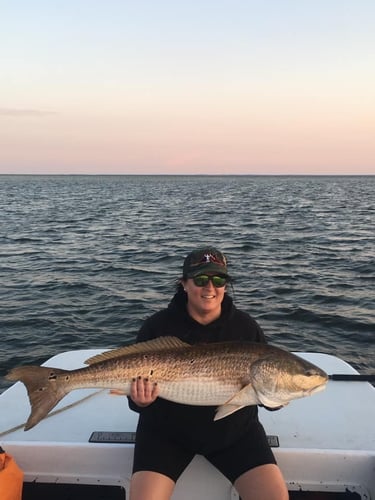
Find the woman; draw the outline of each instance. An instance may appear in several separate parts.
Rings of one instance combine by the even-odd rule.
[[[158,385],[146,379],[138,378],[132,384],[129,406],[140,414],[137,431],[130,495],[130,500],[170,500],[176,482],[195,454],[202,454],[233,483],[242,500],[287,500],[288,493],[284,480],[270,448],[263,428],[258,419],[257,406],[248,406],[221,420],[214,421],[215,407],[207,406],[192,406],[174,403],[158,398]],[[225,292],[230,279],[225,256],[213,246],[193,250],[186,258],[183,265],[183,275],[179,282],[177,291],[167,309],[158,312],[146,320],[139,332],[137,341],[146,341],[157,337],[171,335],[191,344],[236,340],[246,340],[256,342],[266,342],[262,329],[250,315],[237,309],[232,300]]]

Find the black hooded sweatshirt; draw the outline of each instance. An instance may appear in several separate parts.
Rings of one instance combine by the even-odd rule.
[[[248,406],[218,421],[214,421],[216,406],[195,406],[175,403],[159,398],[153,403],[146,407],[138,407],[129,397],[129,405],[131,409],[140,413],[138,427],[145,426],[151,431],[162,433],[198,453],[204,454],[229,445],[241,437],[253,423],[258,422],[258,413],[257,406]],[[188,314],[186,304],[187,300],[185,292],[179,290],[175,295],[167,308],[156,313],[146,320],[140,330],[137,339],[137,343],[163,336],[174,336],[190,344],[219,342],[228,340],[266,343],[264,333],[256,321],[248,314],[237,309],[229,296],[225,295],[222,304],[221,314],[218,319],[207,325],[202,325],[196,321]]]

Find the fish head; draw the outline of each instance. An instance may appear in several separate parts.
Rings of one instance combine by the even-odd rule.
[[[321,369],[315,365],[291,353],[283,351],[274,353],[263,358],[258,359],[251,367],[251,376],[252,386],[258,397],[260,403],[267,407],[274,408],[286,405],[292,400],[311,395],[325,388],[328,378],[327,374]]]

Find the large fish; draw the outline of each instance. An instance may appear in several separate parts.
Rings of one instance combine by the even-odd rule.
[[[130,393],[131,380],[139,376],[145,377],[158,383],[160,397],[172,401],[185,404],[219,406],[214,420],[222,418],[247,405],[260,404],[272,408],[284,406],[294,399],[304,397],[324,388],[328,378],[324,371],[307,361],[287,351],[267,344],[244,342],[229,342],[206,344],[189,345],[174,337],[161,337],[156,339],[105,352],[87,360],[88,367],[72,370],[34,366],[23,366],[12,369],[5,377],[9,380],[21,380],[27,389],[31,405],[31,412],[24,430],[30,429],[46,416],[53,407],[70,391],[80,388],[107,388],[118,389],[126,394]]]

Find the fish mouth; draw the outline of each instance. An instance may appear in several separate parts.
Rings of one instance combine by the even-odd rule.
[[[318,392],[320,392],[324,390],[326,386],[326,382],[323,383],[318,385],[306,391],[305,390],[305,394],[309,396]]]

